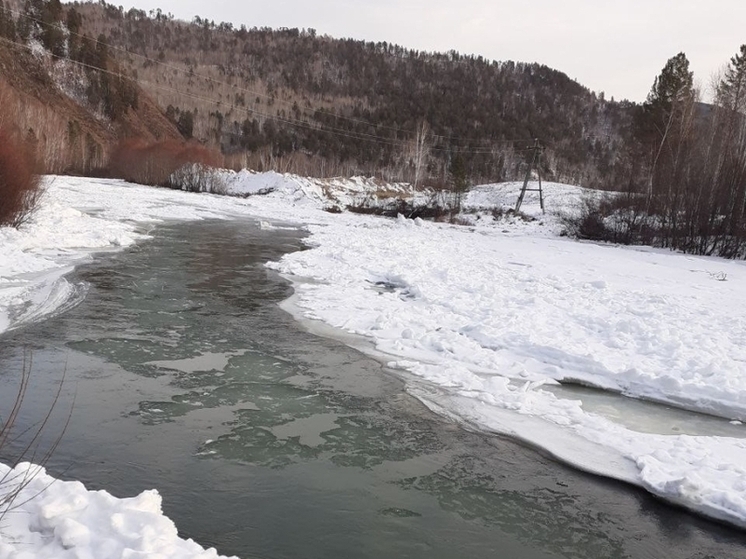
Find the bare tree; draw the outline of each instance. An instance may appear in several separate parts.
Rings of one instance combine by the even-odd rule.
[[[411,159],[413,163],[414,167],[413,195],[418,190],[424,171],[426,171],[428,161],[430,157],[431,141],[431,134],[429,126],[424,119],[418,125],[416,131],[413,144],[411,150],[412,155]]]

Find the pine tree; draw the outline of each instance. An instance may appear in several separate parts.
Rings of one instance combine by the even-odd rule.
[[[665,138],[666,132],[670,127],[672,119],[676,117],[678,112],[689,103],[693,96],[693,72],[689,71],[689,62],[685,54],[681,52],[667,61],[659,76],[655,80],[652,88],[643,106],[643,116],[645,125],[662,138]]]
[[[740,47],[740,51],[731,60],[726,70],[723,78],[717,86],[717,94],[716,101],[719,106],[734,112],[746,112],[746,43]]]
[[[636,121],[638,138],[650,155],[649,188],[651,192],[658,190],[665,183],[665,188],[670,190],[673,172],[672,167],[679,166],[680,142],[688,135],[696,93],[693,86],[693,73],[689,69],[689,62],[685,54],[681,52],[667,61],[659,76],[655,80],[646,101],[637,115]]]
[[[193,136],[194,120],[192,111],[185,111],[180,113],[177,123],[177,127],[184,138],[191,139]]]
[[[79,55],[80,45],[81,41],[80,32],[82,24],[82,17],[74,8],[70,8],[67,13],[66,20],[66,25],[69,31],[68,44],[68,56],[72,59],[77,60]]]
[[[5,3],[0,0],[0,36],[14,41],[16,35],[15,26],[12,14],[9,10],[6,10]]]
[[[30,38],[38,40],[42,43],[44,47],[56,56],[63,56],[65,51],[65,36],[60,24],[62,13],[62,8],[60,0],[26,0],[23,10],[25,14],[19,18],[19,34],[23,40]]]

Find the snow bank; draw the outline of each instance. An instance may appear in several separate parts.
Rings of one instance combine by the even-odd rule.
[[[235,196],[244,196],[260,194],[267,194],[271,192],[282,191],[286,193],[293,192],[299,189],[299,185],[294,181],[292,176],[282,174],[272,171],[265,173],[259,173],[245,169],[238,172],[230,171],[221,171],[223,180],[226,185],[226,193]]]
[[[13,501],[0,505],[0,559],[20,559],[26,557],[36,559],[89,559],[151,557],[162,559],[207,559],[220,557],[214,549],[206,550],[193,541],[179,538],[175,524],[161,513],[161,496],[154,490],[146,491],[134,498],[117,499],[105,491],[88,491],[80,482],[63,482],[48,476],[42,467],[24,463],[12,469],[0,464],[0,486],[5,494],[15,494]]]
[[[300,304],[312,311],[313,316],[352,332],[373,338],[381,352],[431,362],[464,364],[476,371],[490,371],[513,379],[575,381],[734,419],[746,420],[745,327],[746,303],[740,295],[746,269],[740,262],[688,257],[659,251],[631,250],[556,239],[518,237],[422,222],[361,219],[341,227],[312,227],[314,250],[288,255],[277,268],[286,273],[311,277],[322,285],[301,288]]]
[[[494,208],[511,209],[515,208],[523,183],[518,181],[496,184],[475,186],[466,194],[462,203],[463,208],[469,210],[490,210]],[[542,182],[542,192],[545,208],[550,214],[567,213],[579,208],[584,193],[589,192],[576,186],[549,182]],[[526,192],[520,211],[536,217],[541,214],[539,193],[533,190]],[[527,186],[531,189],[538,189],[538,183],[533,181]]]
[[[404,183],[384,183],[378,179],[363,177],[321,179],[301,177],[293,174],[280,174],[272,171],[263,173],[245,170],[239,172],[227,171],[222,172],[221,179],[227,186],[226,193],[234,196],[267,195],[294,203],[302,203],[312,206],[327,207],[333,205],[342,209],[362,201],[373,202],[393,197],[411,197],[411,186]]]

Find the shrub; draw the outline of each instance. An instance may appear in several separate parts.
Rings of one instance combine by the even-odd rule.
[[[441,191],[431,191],[425,202],[417,203],[414,199],[392,198],[379,200],[375,197],[367,197],[347,206],[347,210],[354,213],[392,217],[396,217],[400,214],[410,219],[420,218],[447,221],[458,212],[453,199]]]
[[[536,221],[536,218],[521,211],[516,212],[513,208],[504,208],[500,206],[497,206],[492,209],[491,213],[494,220],[497,221],[514,217],[528,223]]]
[[[15,397],[11,397],[0,411],[0,451],[3,457],[3,461],[10,469],[0,476],[0,525],[4,522],[6,515],[11,515],[20,507],[27,503],[29,499],[16,503],[25,489],[43,469],[60,443],[69,424],[73,411],[71,407],[65,420],[60,423],[53,415],[60,399],[65,378],[64,372],[56,393],[45,415],[41,416],[35,424],[28,425],[28,412],[22,409],[29,385],[33,357],[30,352],[24,352],[22,365],[18,379],[18,387]],[[19,464],[32,460],[36,465],[29,464],[28,468],[15,469]],[[55,430],[59,429],[59,434],[50,439],[50,429]],[[31,499],[41,494],[37,493]]]
[[[655,216],[655,209],[650,200],[643,196],[632,193],[617,193],[601,196],[590,196],[583,199],[581,208],[577,214],[564,217],[565,234],[583,240],[602,241],[623,244],[654,244],[660,235],[660,225]]]
[[[178,182],[179,177],[186,178],[195,174],[189,170],[188,166],[215,167],[222,166],[222,154],[198,144],[181,142],[174,140],[164,140],[152,143],[141,139],[129,139],[123,141],[113,150],[109,163],[109,172],[114,177],[141,184],[153,186],[165,186],[175,188],[183,188]],[[179,172],[186,167],[185,172]]]
[[[200,163],[189,163],[184,165],[172,173],[167,181],[167,186],[191,192],[205,192],[217,194],[226,194],[227,190],[227,185],[222,175],[213,167]]]
[[[40,186],[40,178],[34,171],[35,164],[31,149],[6,132],[0,129],[0,226],[9,226],[18,228],[29,219],[37,207],[43,191]]]

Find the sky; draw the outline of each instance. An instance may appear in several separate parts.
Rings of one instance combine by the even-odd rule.
[[[685,52],[706,99],[713,79],[746,40],[746,0],[554,0],[270,0],[136,0],[122,6],[149,10],[158,8],[181,19],[190,20],[196,15],[219,22],[226,21],[235,25],[310,28],[337,38],[349,37],[371,41],[386,41],[417,50],[444,51],[456,50],[463,54],[483,55],[486,59],[537,62],[562,71],[588,88],[619,100],[643,101],[667,60],[681,51]]]

